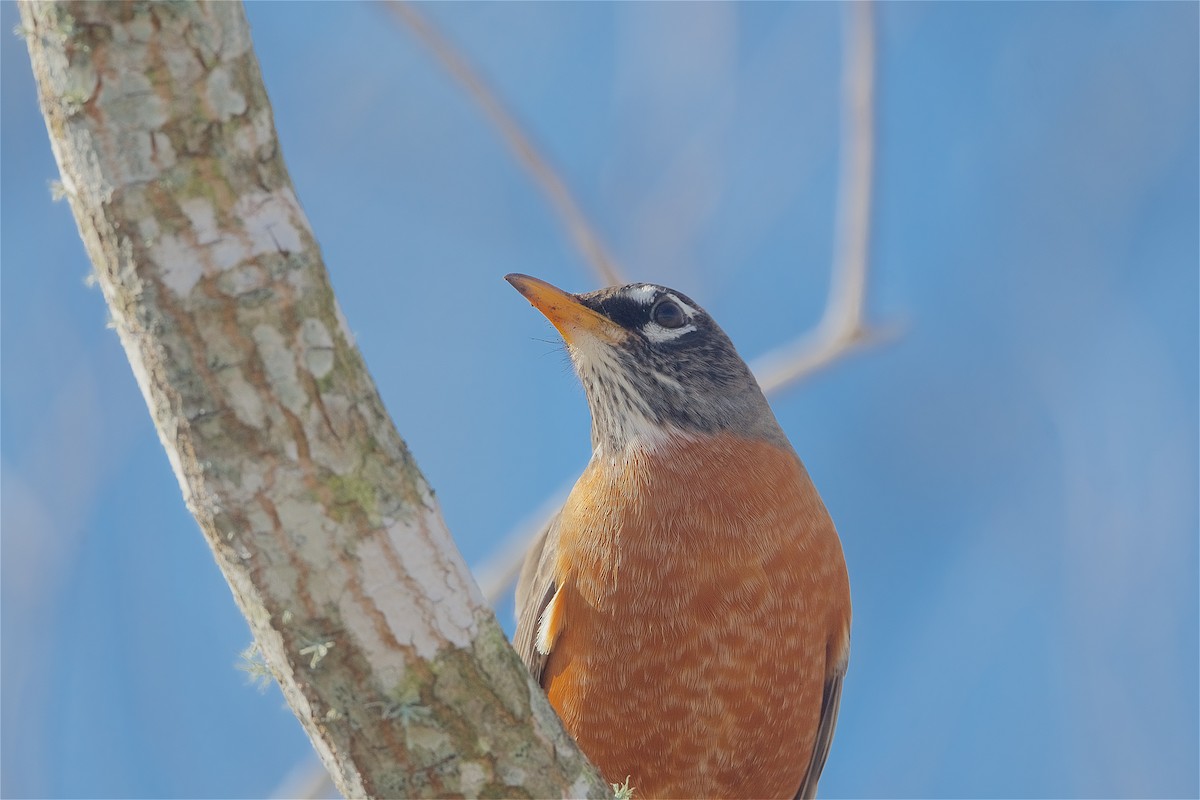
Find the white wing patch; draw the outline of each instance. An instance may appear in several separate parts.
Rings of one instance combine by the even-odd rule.
[[[560,586],[544,610],[539,621],[535,643],[536,650],[543,656],[548,656],[558,635],[561,624],[561,617],[559,602],[562,590]]]

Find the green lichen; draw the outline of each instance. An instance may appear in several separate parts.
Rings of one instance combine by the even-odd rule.
[[[528,672],[514,655],[506,637],[494,618],[481,620],[479,634],[473,644],[476,657],[490,680],[490,684],[498,688],[497,697],[502,701],[518,722],[524,723],[530,716],[528,701]]]
[[[190,198],[201,198],[208,201],[214,211],[214,220],[219,227],[226,224],[227,220],[215,216],[221,212],[221,205],[214,182],[206,170],[197,169],[187,175],[181,191],[176,194],[180,201]],[[172,137],[172,146],[174,146],[174,137]]]
[[[325,484],[334,496],[329,508],[331,516],[341,524],[351,518],[364,514],[373,521],[378,520],[376,488],[378,484],[373,481],[371,476],[356,471],[345,475],[329,474],[325,479]]]
[[[321,377],[315,379],[317,387],[320,393],[326,394],[340,385],[336,378],[337,368],[337,363],[335,358],[335,365],[333,369]]]

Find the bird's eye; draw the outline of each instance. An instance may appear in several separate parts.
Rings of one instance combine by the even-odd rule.
[[[666,298],[659,301],[651,310],[651,320],[663,328],[672,329],[678,328],[684,325],[686,321],[685,314],[678,304],[671,300]]]

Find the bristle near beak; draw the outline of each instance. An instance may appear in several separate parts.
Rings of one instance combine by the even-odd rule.
[[[623,341],[627,335],[625,330],[608,318],[580,302],[575,296],[539,279],[521,274],[514,273],[504,276],[506,280],[527,298],[556,328],[568,344],[575,343],[581,333],[614,344]]]

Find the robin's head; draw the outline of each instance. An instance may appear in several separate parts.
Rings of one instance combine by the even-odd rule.
[[[671,436],[692,436],[725,432],[788,444],[754,377],[723,330],[691,299],[676,291],[654,284],[635,284],[572,295],[538,279],[512,273],[505,278],[551,321],[561,334],[584,387],[592,411],[592,447],[615,453],[636,442],[650,447]]]

